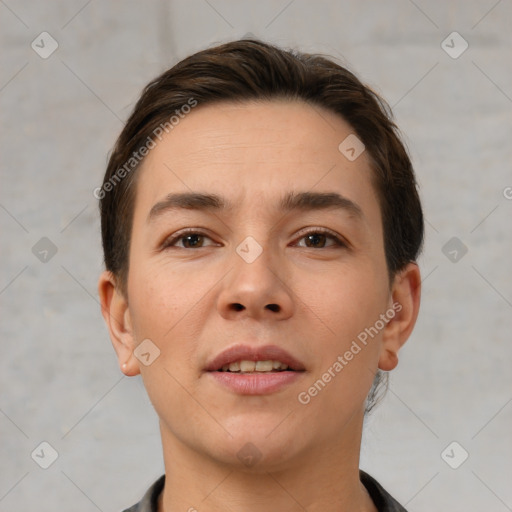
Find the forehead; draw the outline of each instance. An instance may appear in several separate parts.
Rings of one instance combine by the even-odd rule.
[[[213,192],[228,198],[235,209],[243,204],[255,208],[267,208],[274,201],[281,201],[285,194],[291,191],[335,191],[361,205],[370,214],[379,215],[377,198],[371,184],[371,171],[366,151],[352,162],[338,148],[348,136],[354,136],[354,131],[341,117],[320,107],[297,101],[274,100],[242,103],[220,103],[196,107],[159,141],[146,157],[138,172],[135,217],[147,216],[154,204],[171,192]]]

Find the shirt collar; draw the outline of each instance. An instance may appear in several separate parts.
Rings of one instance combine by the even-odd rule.
[[[379,512],[407,512],[376,480],[364,471],[359,470],[360,480],[366,488],[376,507]],[[158,508],[158,500],[164,486],[165,480],[165,475],[162,475],[147,491],[140,502],[125,510],[124,512],[157,512]]]

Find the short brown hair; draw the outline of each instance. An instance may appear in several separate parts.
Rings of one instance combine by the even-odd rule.
[[[135,198],[137,169],[142,161],[141,150],[163,126],[172,127],[168,119],[183,111],[184,106],[191,104],[191,99],[199,105],[230,101],[237,102],[283,98],[301,101],[324,108],[339,115],[349,123],[369,154],[373,172],[373,182],[378,194],[383,222],[385,253],[390,279],[408,263],[416,260],[421,249],[424,231],[423,216],[412,165],[387,103],[348,70],[323,56],[282,49],[258,40],[246,39],[231,42],[201,51],[186,58],[149,83],[144,89],[121,133],[110,156],[102,186],[99,190],[101,223],[105,268],[113,273],[121,290],[125,295],[129,263],[129,253]]]

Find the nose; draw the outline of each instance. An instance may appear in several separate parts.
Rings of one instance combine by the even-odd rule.
[[[261,253],[255,260],[245,259],[235,251],[230,262],[232,264],[231,269],[223,280],[223,287],[218,297],[218,310],[225,319],[237,319],[243,317],[248,317],[258,320],[283,320],[293,315],[294,306],[293,293],[289,281],[289,271],[286,267],[285,259],[276,254],[271,254],[270,249],[263,249]]]

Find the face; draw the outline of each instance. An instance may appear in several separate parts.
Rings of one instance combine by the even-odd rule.
[[[384,351],[383,313],[389,319],[393,302],[386,268],[381,213],[372,183],[368,156],[364,151],[354,162],[349,160],[337,147],[354,130],[338,116],[301,102],[271,102],[198,106],[152,150],[139,170],[130,251],[125,340],[135,348],[144,340],[150,340],[148,361],[161,354],[148,366],[132,356],[128,359],[132,374],[140,371],[150,398],[160,418],[163,438],[172,439],[218,460],[233,463],[247,442],[270,467],[283,467],[318,449],[336,446],[341,432],[351,433],[362,420],[365,399]],[[295,360],[295,370],[252,375],[205,370],[226,349],[246,347],[249,354],[231,353],[226,360],[285,360],[282,349]],[[208,198],[176,197],[168,194],[206,194]],[[272,345],[270,352],[257,351]]]

